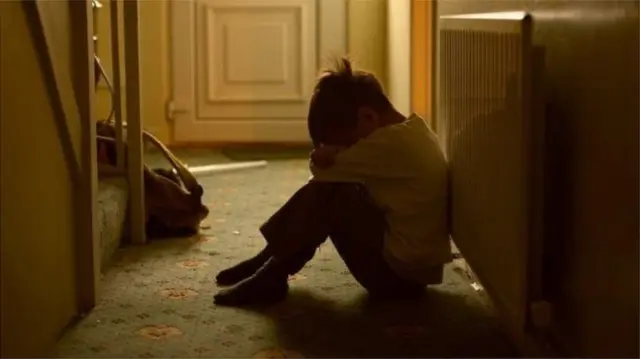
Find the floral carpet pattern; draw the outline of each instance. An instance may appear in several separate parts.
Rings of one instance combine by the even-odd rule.
[[[290,294],[285,301],[271,308],[257,310],[216,307],[212,302],[212,296],[218,289],[213,278],[219,271],[258,252],[264,243],[256,228],[308,179],[307,160],[282,160],[270,162],[267,168],[200,177],[211,212],[206,222],[207,229],[194,238],[156,241],[147,245],[120,249],[104,276],[101,302],[92,312],[67,332],[58,345],[58,357],[109,358],[198,358],[203,357],[236,358],[419,357],[513,357],[515,353],[499,327],[498,320],[470,285],[450,267],[446,268],[444,284],[429,289],[424,298],[418,301],[387,303],[368,302],[365,292],[353,279],[329,242],[320,248],[315,258],[298,274],[290,278]]]

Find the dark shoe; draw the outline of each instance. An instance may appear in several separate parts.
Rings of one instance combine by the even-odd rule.
[[[274,259],[271,259],[253,275],[230,288],[222,290],[215,295],[213,299],[215,304],[225,306],[269,305],[274,304],[284,299],[288,291],[288,276]]]
[[[216,277],[217,284],[221,286],[229,286],[241,282],[241,281],[250,277],[256,273],[270,258],[265,249],[257,255],[234,266],[220,272]]]

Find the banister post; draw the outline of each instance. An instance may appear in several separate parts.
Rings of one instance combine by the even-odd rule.
[[[145,216],[143,170],[143,158],[142,125],[140,106],[139,49],[139,0],[128,0],[123,2],[124,20],[125,50],[126,96],[127,130],[127,162],[129,189],[129,224],[131,241],[135,244],[142,244],[146,242],[145,229]]]

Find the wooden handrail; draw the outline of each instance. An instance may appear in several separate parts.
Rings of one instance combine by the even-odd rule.
[[[112,104],[114,108],[114,112],[116,136],[116,167],[124,172],[124,159],[125,153],[123,137],[123,119],[121,85],[120,47],[120,37],[119,26],[120,22],[119,15],[120,0],[111,0],[109,4],[110,6],[111,41],[112,59],[113,93]]]
[[[93,11],[91,1],[85,0],[81,1],[69,2],[70,18],[71,47],[74,51],[72,57],[74,72],[73,80],[81,127],[80,158],[82,178],[79,188],[79,209],[77,226],[80,233],[77,242],[77,257],[78,265],[77,272],[79,284],[78,292],[80,312],[87,312],[94,306],[99,295],[99,287],[101,271],[101,246],[96,215],[97,209],[97,190],[98,184],[97,171],[97,147],[95,139],[96,132],[95,121],[95,77],[93,27]]]

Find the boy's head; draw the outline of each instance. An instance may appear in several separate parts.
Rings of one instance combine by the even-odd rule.
[[[354,71],[350,60],[344,58],[337,61],[334,69],[325,70],[316,84],[310,104],[308,118],[310,135],[315,145],[319,144],[348,146],[367,136],[378,128],[387,124],[387,120],[395,111],[392,105],[385,94],[380,83],[373,74],[363,71]]]

